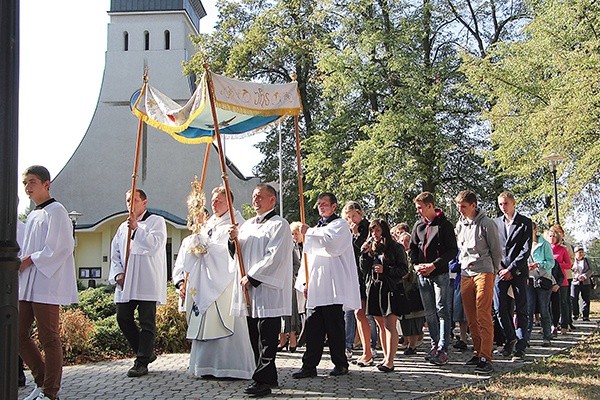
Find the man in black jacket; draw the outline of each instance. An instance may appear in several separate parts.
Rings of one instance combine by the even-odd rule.
[[[449,275],[448,264],[456,255],[458,250],[453,224],[447,220],[442,211],[435,208],[435,198],[431,192],[423,192],[414,199],[416,210],[422,219],[416,222],[412,232],[410,248],[410,258],[415,265],[415,269],[419,277],[419,289],[424,307],[432,344],[430,352],[425,356],[426,360],[437,365],[443,365],[447,363],[447,349],[450,339],[451,325],[449,287]]]
[[[528,321],[526,289],[528,276],[528,259],[530,255],[532,242],[532,221],[528,218],[515,211],[515,198],[511,192],[505,191],[498,196],[498,205],[504,215],[495,219],[502,248],[502,258],[499,271],[496,278],[495,297],[494,304],[506,341],[502,354],[506,357],[512,356],[516,359],[524,358],[527,343],[526,336]],[[511,301],[508,293],[510,287],[514,296],[517,321],[516,330],[513,320]]]

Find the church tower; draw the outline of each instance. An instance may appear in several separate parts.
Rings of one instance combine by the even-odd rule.
[[[78,277],[83,280],[93,279],[96,283],[106,282],[110,265],[110,242],[117,228],[126,216],[125,193],[131,186],[138,122],[130,109],[130,98],[142,85],[144,67],[148,67],[149,83],[182,105],[193,93],[195,77],[185,77],[182,72],[182,62],[190,59],[194,51],[190,35],[198,35],[200,20],[207,14],[200,0],[112,0],[109,13],[108,36],[103,79],[97,106],[87,131],[75,152],[53,181],[51,188],[52,194],[69,210],[83,214],[76,221],[76,262]],[[182,238],[189,233],[186,227],[187,208],[185,202],[195,175],[200,176],[207,144],[188,145],[177,142],[167,134],[144,125],[140,153],[137,186],[147,192],[149,210],[166,218],[168,229],[168,264],[172,266]],[[258,180],[254,178],[246,178],[228,161],[228,174],[237,209],[250,201],[251,193]],[[210,209],[210,190],[222,183],[220,168],[216,151],[212,145],[205,185],[208,209]]]

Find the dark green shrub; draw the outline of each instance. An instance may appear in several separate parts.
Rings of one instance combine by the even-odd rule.
[[[114,303],[114,286],[102,286],[95,288],[88,288],[85,290],[79,292],[79,303],[73,307],[80,309],[85,313],[87,317],[94,321],[99,321],[116,314],[116,307]]]
[[[112,315],[112,316],[96,322],[96,329],[91,338],[92,348],[95,353],[100,356],[110,357],[119,356],[126,356],[131,354],[131,350],[129,344],[121,331],[116,320],[116,315]]]

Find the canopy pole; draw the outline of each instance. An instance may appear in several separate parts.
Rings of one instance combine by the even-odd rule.
[[[208,64],[204,64],[204,67],[207,78],[208,90],[214,126],[215,137],[218,144],[218,151],[221,168],[223,182],[225,188],[231,224],[236,225],[233,209],[233,203],[229,186],[229,182],[223,151],[219,129],[219,124],[216,111],[214,89],[212,79],[208,68]],[[240,246],[237,236],[234,241],[241,276],[244,277],[246,275]],[[246,305],[250,307],[250,301],[248,291],[244,290]]]
[[[278,124],[278,128],[279,150],[279,188],[280,188],[279,192],[280,214],[281,218],[284,216],[283,193],[282,188],[283,190],[283,162],[282,164],[283,156],[282,133],[281,124],[281,120]]]
[[[300,211],[300,215],[301,223],[305,225],[305,208],[303,190],[303,175],[301,161],[301,157],[299,129],[299,116],[295,114],[294,119],[295,136],[296,144],[296,153],[298,176],[299,199]],[[303,253],[303,259],[305,275],[306,287],[308,289],[309,275],[308,265],[306,253]]]
[[[139,156],[141,145],[141,141],[144,123],[142,117],[139,117],[135,152],[134,157],[134,163],[132,177],[132,185],[130,191],[130,201],[129,199],[130,206],[129,215],[134,215],[134,206],[135,204],[134,199],[136,191],[138,173],[137,175],[139,164]],[[128,231],[123,276],[123,285],[124,287],[130,253],[131,239],[132,232],[131,227],[128,227]],[[144,66],[143,85],[140,94],[140,99],[144,94],[147,88],[148,76],[148,67]]]

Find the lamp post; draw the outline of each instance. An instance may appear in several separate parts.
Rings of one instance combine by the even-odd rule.
[[[74,210],[70,212],[69,211],[68,215],[72,223],[73,229],[73,236],[75,240],[75,247],[77,247],[76,239],[75,234],[75,229],[77,224],[77,220],[80,216],[84,215]]]
[[[554,153],[549,155],[542,158],[543,160],[548,161],[550,166],[553,177],[554,202],[555,210],[555,218],[556,224],[560,225],[559,214],[558,196],[557,185],[557,171],[556,166],[565,159],[559,154]]]

